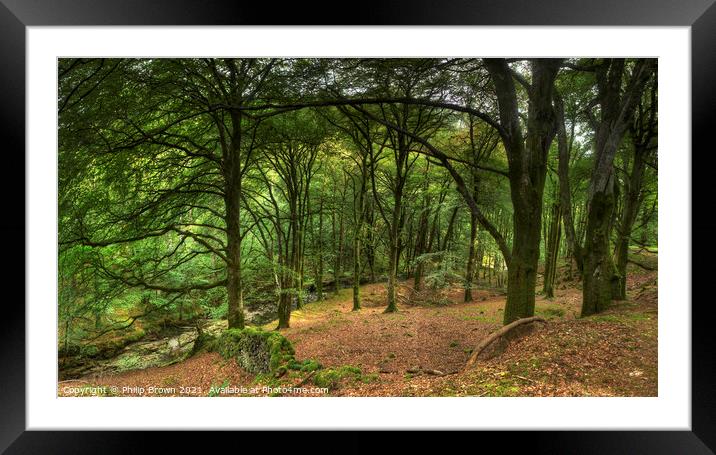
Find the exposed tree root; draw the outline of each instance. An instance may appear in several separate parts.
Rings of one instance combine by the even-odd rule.
[[[473,366],[483,352],[486,352],[486,349],[493,346],[493,344],[502,342],[503,346],[497,349],[501,352],[506,346],[508,339],[518,334],[515,333],[515,329],[519,327],[525,328],[525,325],[536,322],[547,323],[543,318],[536,316],[519,319],[501,328],[484,339],[480,343],[474,350],[466,364],[465,369],[467,369]]]

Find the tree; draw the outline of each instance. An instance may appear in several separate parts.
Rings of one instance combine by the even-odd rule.
[[[267,194],[258,194],[271,205],[272,219],[277,236],[277,244],[280,272],[280,282],[278,306],[278,328],[289,328],[293,298],[299,310],[303,305],[304,264],[306,231],[310,215],[310,192],[311,182],[317,167],[317,158],[325,133],[316,116],[301,112],[272,119],[271,123],[263,134],[272,138],[262,144],[262,162],[259,166],[259,172],[266,186]]]
[[[607,59],[596,71],[600,112],[599,121],[592,121],[595,132],[595,164],[587,195],[588,199],[588,211],[585,238],[583,268],[583,296],[582,317],[604,310],[610,302],[614,276],[613,263],[610,252],[610,236],[615,203],[614,184],[614,158],[630,118],[640,99],[647,81],[652,75],[653,61],[648,59],[640,59],[636,62],[630,74],[626,74],[627,69],[625,59]],[[625,74],[627,79],[624,85]]]
[[[121,60],[111,63],[113,71],[89,76],[98,88],[69,103],[76,86],[71,70],[60,79],[60,97],[64,99],[60,127],[61,196],[66,202],[61,208],[61,246],[83,245],[99,248],[165,237],[177,246],[159,259],[137,258],[125,267],[107,266],[100,260],[95,265],[107,278],[131,286],[177,294],[225,286],[227,291],[229,327],[244,327],[241,244],[243,238],[241,208],[242,182],[256,149],[255,132],[260,122],[241,112],[223,106],[270,100],[270,92],[276,88],[278,60],[273,59],[150,59],[146,60]],[[174,285],[165,282],[169,272],[201,255],[214,255],[226,264],[225,276],[216,280]],[[105,193],[100,197],[94,191],[76,192],[77,188],[93,188]],[[67,67],[82,67],[68,62]]]
[[[627,129],[629,145],[625,160],[625,170],[628,174],[623,177],[621,209],[616,227],[616,243],[614,255],[615,259],[616,275],[612,282],[612,298],[616,300],[622,300],[626,298],[626,281],[629,247],[633,229],[639,212],[647,195],[647,188],[646,181],[649,169],[655,169],[656,165],[654,161],[657,154],[657,126],[658,122],[657,111],[657,89],[656,76],[650,80],[649,85],[640,100],[633,117]],[[626,167],[630,160],[631,167],[627,172]]]

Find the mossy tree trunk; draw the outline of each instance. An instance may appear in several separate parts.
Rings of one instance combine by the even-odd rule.
[[[625,59],[605,59],[596,72],[600,104],[600,121],[596,123],[595,150],[595,163],[588,192],[587,221],[583,254],[584,259],[583,282],[583,299],[582,316],[587,316],[604,310],[610,304],[616,275],[610,248],[610,238],[615,205],[614,158],[628,124],[640,100],[647,81],[651,78],[654,62],[649,59],[638,59],[624,88]]]
[[[641,99],[633,120],[628,128],[633,154],[631,169],[624,185],[621,220],[617,228],[617,235],[615,253],[616,274],[612,291],[612,298],[616,300],[626,299],[626,273],[630,240],[635,222],[645,197],[644,184],[647,162],[656,154],[657,146],[657,84],[652,82],[648,91]]]
[[[601,312],[606,309],[611,301],[612,282],[614,270],[609,245],[609,236],[611,229],[611,223],[614,207],[614,196],[612,192],[606,191],[601,191],[594,194],[591,201],[585,236],[583,271],[583,302],[581,314],[582,317]]]
[[[539,250],[541,226],[541,203],[534,201],[532,208],[522,207],[520,215],[515,215],[514,228],[514,240],[510,263],[508,267],[507,290],[507,300],[504,313],[503,323],[506,325],[521,318],[534,316],[536,276],[539,255]]]
[[[486,59],[486,65],[496,90],[500,115],[503,143],[508,156],[510,191],[513,208],[513,242],[511,254],[503,254],[508,270],[508,292],[504,315],[504,324],[508,324],[517,319],[534,316],[536,273],[538,264],[542,215],[542,200],[547,167],[547,154],[555,134],[555,115],[553,104],[554,81],[561,64],[560,59],[544,59],[532,62],[532,79],[528,89],[529,99],[526,140],[523,136],[513,72],[504,59]]]

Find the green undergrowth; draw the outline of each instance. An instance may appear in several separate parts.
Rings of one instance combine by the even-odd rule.
[[[359,381],[362,377],[362,372],[360,368],[348,365],[326,369],[320,371],[314,376],[313,381],[317,387],[324,387],[330,389],[336,388],[340,382],[346,379],[350,379],[354,381]]]
[[[540,308],[538,307],[535,312],[536,315],[545,318],[543,319],[548,319],[563,318],[565,315],[565,309],[557,307],[546,307]]]

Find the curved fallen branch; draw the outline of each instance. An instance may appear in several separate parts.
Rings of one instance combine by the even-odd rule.
[[[516,328],[529,323],[538,322],[547,323],[543,318],[536,316],[531,317],[519,319],[501,328],[484,339],[480,343],[475,349],[468,360],[465,369],[470,368],[475,363],[482,352],[489,346],[495,342],[511,333]]]

